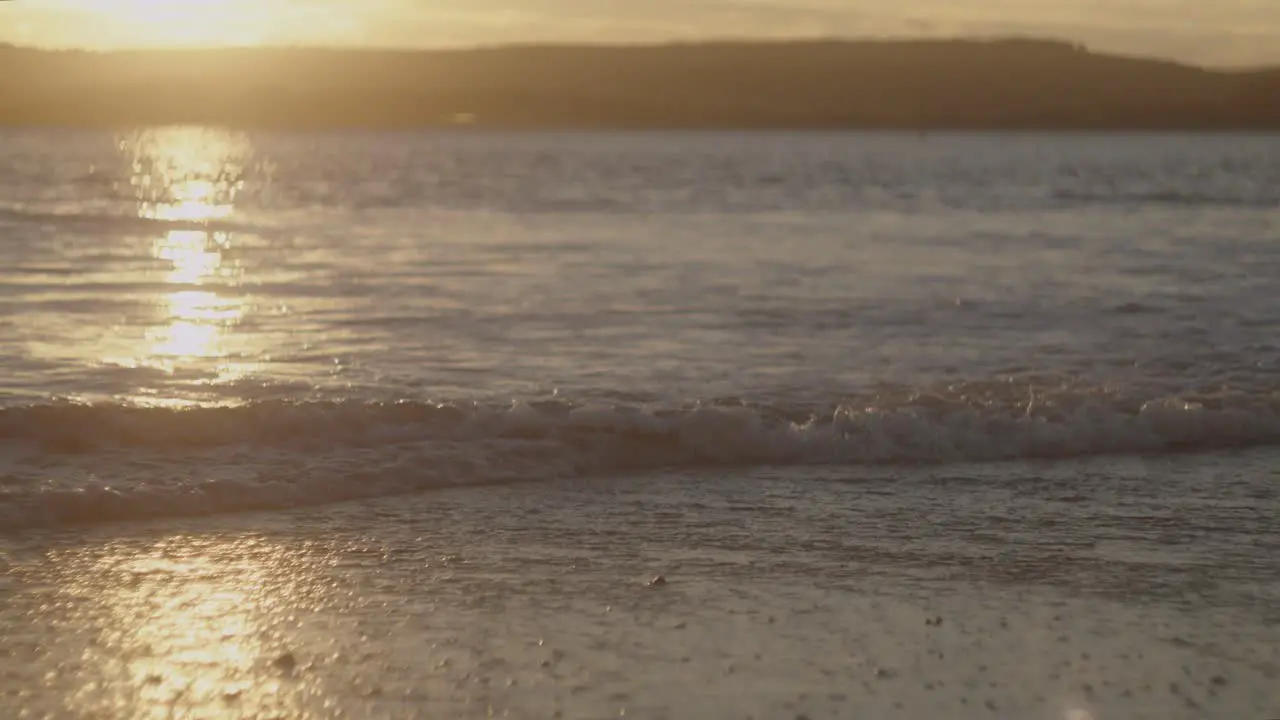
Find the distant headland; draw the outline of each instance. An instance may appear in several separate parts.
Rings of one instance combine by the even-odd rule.
[[[1156,59],[1099,54],[1070,43],[1041,40],[967,40],[715,42],[635,46],[510,46],[461,50],[393,51],[301,49],[248,49],[110,52],[52,51],[0,45],[0,125],[117,127],[196,122],[248,128],[404,128],[464,125],[505,129],[1236,130],[1280,130],[1280,67],[1243,71],[1212,70]]]

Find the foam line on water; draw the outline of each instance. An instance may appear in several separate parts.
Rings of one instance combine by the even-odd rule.
[[[1146,399],[1089,390],[1016,398],[1015,393],[953,396],[909,393],[871,405],[847,402],[824,407],[780,404],[694,404],[666,407],[517,402],[507,406],[419,403],[260,403],[231,408],[162,409],[120,406],[43,405],[0,409],[0,529],[314,505],[460,485],[626,474],[655,470],[715,467],[963,463],[1027,459],[1066,459],[1096,455],[1210,451],[1280,444],[1280,397],[1240,394],[1196,401],[1171,397]]]

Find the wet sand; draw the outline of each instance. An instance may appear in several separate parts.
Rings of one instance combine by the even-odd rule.
[[[5,538],[0,591],[0,706],[5,717],[230,718],[248,717],[779,718],[1263,718],[1280,713],[1280,630],[1272,601],[1280,585],[1265,523],[1257,543],[1204,564],[1186,555],[1211,517],[1196,525],[1121,523],[1106,505],[1137,515],[1138,499],[1119,505],[1078,482],[1076,500],[1053,504],[1054,483],[1031,465],[918,470],[876,470],[733,474],[687,474],[462,489],[302,511],[78,530]],[[1267,456],[1172,459],[1188,476],[1257,478],[1271,461]],[[1100,459],[1074,468],[1079,478],[1105,467],[1106,488],[1124,487],[1123,462]],[[991,515],[1017,511],[1026,540],[996,540]],[[1228,486],[1220,483],[1202,506],[1230,507]],[[1163,467],[1142,463],[1142,473],[1164,473]]]

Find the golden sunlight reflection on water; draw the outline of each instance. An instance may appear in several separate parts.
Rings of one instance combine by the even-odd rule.
[[[235,234],[217,223],[234,217],[236,197],[243,188],[246,164],[252,151],[248,139],[230,132],[206,128],[176,127],[146,130],[119,144],[122,152],[132,157],[132,185],[139,217],[177,224],[153,241],[152,257],[169,264],[161,282],[170,289],[153,301],[158,316],[126,365],[160,369],[170,373],[196,366],[216,375],[216,381],[234,380],[251,372],[253,365],[235,361],[241,338],[234,338],[236,328],[251,308],[241,287],[245,268],[226,259],[236,242]],[[135,398],[144,402],[170,402],[164,397]]]
[[[208,538],[172,536],[145,547],[109,545],[85,552],[78,557],[60,557],[59,562],[78,570],[64,580],[62,591],[82,615],[72,620],[77,627],[97,627],[97,636],[83,651],[76,691],[66,698],[67,710],[84,717],[168,718],[173,717],[231,718],[267,715],[299,718],[318,678],[293,672],[292,664],[279,661],[289,651],[298,607],[307,607],[326,590],[324,569],[304,549],[276,546],[255,538]]]

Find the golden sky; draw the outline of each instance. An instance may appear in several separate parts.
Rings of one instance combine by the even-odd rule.
[[[0,42],[66,47],[94,48],[301,44],[314,45],[432,47],[515,42],[562,41],[612,42],[735,36],[887,36],[1016,34],[1059,37],[1083,42],[1098,49],[1167,56],[1208,64],[1280,63],[1280,0],[831,0],[12,0],[0,3]]]

